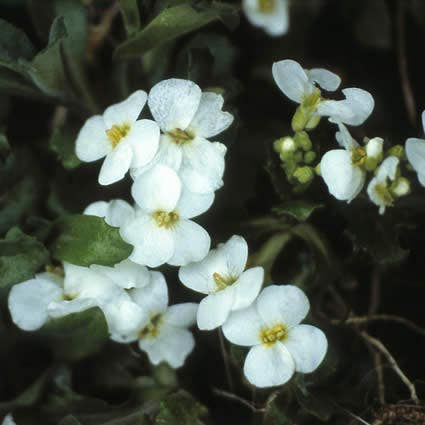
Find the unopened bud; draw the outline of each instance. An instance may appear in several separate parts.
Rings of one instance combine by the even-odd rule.
[[[307,164],[311,164],[316,158],[316,153],[313,151],[309,151],[304,154],[304,162]]]
[[[382,138],[376,137],[369,140],[366,146],[366,153],[368,157],[375,159],[379,161],[382,159],[383,149],[383,144],[384,140]]]
[[[391,193],[396,196],[399,197],[404,196],[410,193],[410,183],[408,179],[404,177],[398,177],[391,186]]]
[[[387,151],[387,155],[390,156],[394,156],[400,159],[405,159],[405,154],[404,147],[401,145],[394,145]]]
[[[302,131],[295,133],[294,140],[297,146],[298,147],[307,152],[311,150],[312,148],[312,143],[309,136],[307,132],[303,131]]]
[[[297,179],[300,183],[305,184],[311,182],[314,178],[314,171],[312,167],[306,166],[302,166],[304,167],[298,167],[293,174],[293,177]]]

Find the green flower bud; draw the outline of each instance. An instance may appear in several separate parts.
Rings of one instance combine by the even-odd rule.
[[[314,179],[315,174],[313,168],[308,166],[302,166],[304,167],[299,167],[294,171],[293,176],[296,179],[302,184],[306,184],[310,182]]]
[[[406,158],[404,148],[402,145],[393,145],[387,152],[387,156],[394,156],[402,160]]]
[[[307,152],[311,150],[312,148],[312,143],[309,136],[307,132],[303,131],[302,131],[295,133],[294,139],[296,146]]]
[[[311,164],[316,158],[316,153],[313,151],[309,151],[304,154],[304,162],[307,164]]]
[[[397,197],[405,196],[406,195],[410,193],[410,182],[407,178],[403,177],[398,177],[391,185],[390,189],[392,194]]]
[[[366,159],[364,163],[365,168],[367,171],[374,172],[378,166],[379,162],[379,159],[372,157],[366,157]]]
[[[314,169],[315,172],[317,176],[321,176],[321,166],[319,162]]]

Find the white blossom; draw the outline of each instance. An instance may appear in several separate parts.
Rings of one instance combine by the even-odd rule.
[[[273,285],[265,288],[260,294],[254,304],[247,308],[233,312],[229,318],[223,326],[223,332],[226,338],[234,344],[251,347],[245,361],[244,368],[244,373],[249,382],[258,387],[270,387],[284,384],[291,378],[294,372],[309,373],[314,371],[321,363],[327,351],[327,339],[323,332],[314,326],[300,324],[309,311],[309,301],[305,294],[297,287],[290,285],[277,286]]]
[[[151,161],[158,149],[160,133],[158,126],[154,121],[145,119],[137,120],[147,100],[147,93],[139,89],[123,101],[107,108],[102,115],[96,115],[88,119],[80,131],[76,143],[76,154],[79,159],[86,162],[91,162],[106,157],[101,168],[99,176],[99,184],[108,185],[121,180],[129,169],[145,166]]]
[[[86,215],[91,215],[100,217],[104,218],[106,223],[114,227],[120,227],[130,220],[134,218],[135,214],[134,208],[127,202],[123,200],[119,199],[115,199],[108,202],[104,201],[99,201],[92,203],[85,208],[84,213]]]
[[[383,161],[379,168],[375,177],[370,182],[367,189],[368,194],[370,199],[375,205],[379,206],[379,214],[384,214],[386,207],[393,206],[396,194],[393,190],[392,184],[396,181],[399,162],[399,159],[393,156],[390,156]]]
[[[243,10],[247,18],[252,25],[262,28],[267,33],[271,36],[279,36],[287,33],[289,25],[289,19],[288,0],[243,0],[242,5]]]
[[[221,95],[210,92],[202,92],[198,85],[188,80],[176,79],[168,79],[156,84],[149,93],[148,103],[153,116],[163,132],[158,153],[154,159],[154,163],[160,163],[168,166],[178,173],[184,185],[191,191],[197,193],[205,193],[212,192],[220,188],[223,184],[222,179],[225,167],[224,158],[227,148],[221,143],[207,140],[217,135],[229,127],[233,121],[233,117],[230,113],[222,111],[224,99]],[[136,177],[145,171],[147,167],[142,167],[133,171],[132,176]]]
[[[206,256],[210,247],[210,237],[204,229],[190,219],[206,211],[211,205],[214,199],[214,193],[198,194],[192,193],[183,188],[180,180],[175,171],[163,165],[157,165],[137,177],[132,187],[132,194],[138,206],[135,218],[121,227],[120,232],[123,239],[135,247],[129,259],[139,264],[155,267],[165,263],[172,265],[184,265],[194,261],[198,261]]]
[[[300,64],[292,60],[283,60],[273,64],[272,70],[274,79],[276,83],[283,93],[290,99],[297,103],[302,104],[309,108],[314,115],[327,116],[333,121],[355,126],[363,123],[369,116],[373,110],[374,106],[374,100],[370,93],[364,90],[357,88],[348,88],[341,90],[345,97],[345,100],[329,100],[322,97],[320,87],[327,91],[333,91],[337,90],[341,82],[339,76],[325,69],[316,69],[306,70],[302,68]]]
[[[256,267],[245,270],[248,256],[248,247],[246,241],[240,236],[234,236],[225,243],[218,246],[216,250],[211,250],[207,256],[199,262],[189,264],[179,269],[179,278],[184,285],[196,291],[207,295],[200,303],[197,315],[197,323],[199,328],[203,330],[210,330],[221,326],[227,319],[231,311],[237,310],[248,307],[256,298],[262,286],[264,275],[263,267]]]
[[[353,139],[344,125],[339,124],[340,131],[336,133],[337,140],[344,149],[334,149],[325,153],[320,162],[320,173],[327,186],[330,193],[339,200],[350,202],[360,193],[364,185],[366,177],[366,173],[362,166],[366,159],[366,151]]]
[[[147,286],[143,288],[137,288],[129,291],[133,300],[141,309],[145,315],[145,319],[135,332],[129,336],[128,340],[138,340],[139,348],[147,354],[151,363],[156,365],[162,362],[167,362],[171,367],[176,368],[181,367],[194,347],[194,338],[190,331],[187,329],[195,323],[196,317],[197,304],[193,303],[186,303],[168,306],[168,289],[164,278],[162,274],[158,272],[151,272],[151,283]]]
[[[425,186],[425,140],[416,138],[409,138],[406,142],[405,149],[407,158],[409,162],[416,172],[418,176],[418,180],[422,186]],[[425,110],[422,114],[422,121],[423,127],[425,130]]]
[[[8,303],[12,319],[17,326],[26,331],[34,331],[40,328],[51,319],[57,318],[86,310],[92,307],[100,307],[104,313],[109,330],[112,339],[121,340],[122,336],[132,332],[144,319],[143,312],[131,299],[127,292],[121,287],[117,286],[110,278],[89,268],[64,263],[64,277],[51,273],[42,273],[32,279],[13,286],[10,293]]]

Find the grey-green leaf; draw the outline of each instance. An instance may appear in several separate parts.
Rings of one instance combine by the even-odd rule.
[[[53,256],[59,260],[82,266],[88,266],[92,264],[111,266],[129,257],[132,251],[132,247],[123,241],[119,233],[119,229],[108,225],[102,218],[93,216],[83,215],[72,215],[60,220],[57,224],[59,235],[54,242],[52,246]]]

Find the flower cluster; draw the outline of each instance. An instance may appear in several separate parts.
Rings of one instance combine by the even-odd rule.
[[[371,202],[379,207],[379,213],[383,214],[387,207],[392,207],[397,199],[410,193],[410,182],[402,173],[402,165],[407,159],[418,174],[419,181],[424,185],[425,175],[425,142],[419,139],[408,139],[405,148],[398,144],[385,150],[383,138],[364,138],[362,145],[352,137],[346,126],[357,126],[363,124],[373,111],[374,101],[370,93],[358,88],[349,88],[342,90],[345,100],[330,100],[324,97],[322,91],[332,92],[337,90],[341,82],[337,75],[325,69],[304,69],[294,60],[284,60],[273,64],[273,74],[276,84],[288,98],[299,104],[292,118],[292,127],[294,135],[281,138],[274,142],[274,149],[279,155],[288,181],[294,186],[294,191],[306,190],[317,174],[322,177],[331,195],[342,201],[350,202],[360,194],[366,185],[368,175],[372,175],[367,185],[367,193]],[[315,163],[317,155],[309,133],[316,128],[322,117],[327,117],[329,122],[338,126],[335,136],[340,148],[328,150],[321,158],[319,162]]]
[[[295,286],[269,286],[261,291],[265,274],[262,267],[246,268],[248,260],[248,245],[241,236],[233,236],[215,249],[210,250],[211,239],[207,231],[191,220],[209,209],[214,200],[215,192],[223,183],[225,145],[209,140],[231,126],[233,115],[222,111],[223,97],[215,93],[203,92],[194,82],[170,78],[154,86],[149,94],[138,90],[126,100],[106,109],[103,115],[89,118],[79,133],[76,143],[76,153],[81,160],[90,162],[105,157],[99,175],[99,183],[103,185],[114,183],[129,173],[133,180],[131,190],[134,206],[121,199],[94,202],[85,209],[84,214],[102,217],[109,226],[118,227],[121,237],[134,247],[129,258],[113,266],[92,265],[85,267],[67,263],[49,270],[13,287],[9,297],[9,307],[14,324],[27,331],[38,330],[51,320],[96,307],[103,311],[111,339],[118,343],[136,343],[154,365],[164,362],[175,368],[182,366],[194,347],[194,338],[188,328],[197,323],[200,330],[212,330],[221,327],[228,340],[234,344],[254,346],[246,358],[245,375],[252,384],[261,387],[280,385],[289,380],[295,371],[306,373],[313,371],[323,361],[327,348],[326,336],[317,328],[299,324],[308,312],[309,303],[303,292]],[[184,286],[205,295],[200,304],[186,303],[169,306],[167,283],[162,273],[151,269],[166,264],[180,267],[178,275]],[[146,102],[154,120],[138,118]]]

